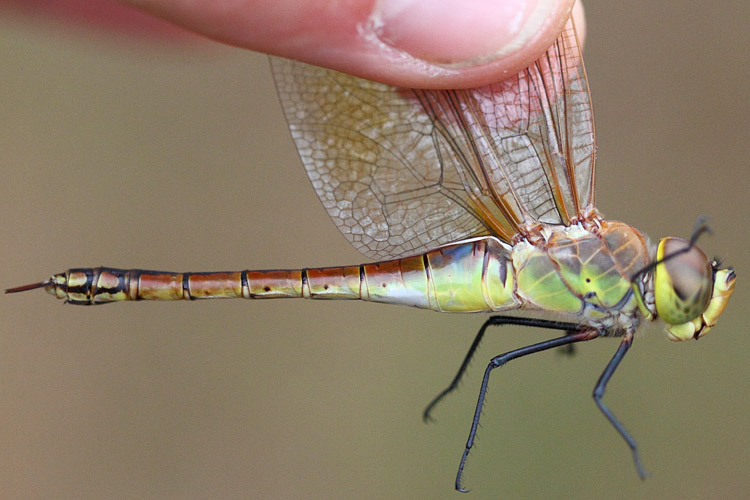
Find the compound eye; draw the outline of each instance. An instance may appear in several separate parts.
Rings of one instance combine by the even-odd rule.
[[[666,323],[673,325],[685,323],[694,319],[705,311],[710,300],[713,283],[713,272],[710,261],[700,249],[681,238],[670,237],[660,240],[657,253],[657,260],[668,259],[656,266],[654,286],[656,308],[659,315]]]

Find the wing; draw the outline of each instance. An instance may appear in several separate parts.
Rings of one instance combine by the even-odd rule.
[[[506,81],[471,90],[422,90],[397,88],[289,60],[272,58],[272,70],[290,130],[311,182],[328,213],[344,235],[360,251],[374,260],[413,254],[468,237],[492,234],[507,242],[536,222],[566,224],[593,209],[595,145],[593,116],[583,63],[571,20],[553,46],[531,66]]]

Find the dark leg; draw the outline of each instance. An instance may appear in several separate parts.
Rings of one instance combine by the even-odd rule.
[[[633,333],[625,335],[618,349],[600,377],[593,392],[593,397],[597,405],[605,416],[627,443],[631,450],[635,466],[641,479],[646,479],[647,475],[642,465],[635,440],[629,434],[607,406],[602,402],[602,398],[605,392],[607,383],[617,368],[627,352],[633,341]]]
[[[568,345],[561,346],[558,350],[559,354],[566,357],[571,358],[575,356],[576,352],[576,348],[575,344],[566,344]],[[568,335],[576,333],[576,331],[568,331]]]
[[[460,381],[467,369],[469,364],[483,337],[488,326],[495,325],[516,325],[568,331],[571,334],[581,330],[581,325],[573,323],[560,322],[528,318],[505,316],[492,316],[486,320],[479,330],[462,363],[457,373],[447,388],[442,391],[428,404],[423,413],[423,419],[425,422],[433,420],[430,414],[433,409],[444,397],[457,388]]]
[[[573,343],[591,340],[601,335],[599,331],[590,329],[571,334],[514,350],[496,357],[491,360],[485,371],[467,443],[459,465],[455,486],[458,491],[467,492],[461,485],[461,478],[469,452],[473,445],[487,390],[489,377],[492,370],[505,364],[512,360],[520,357]],[[548,328],[570,331],[569,324],[553,322],[549,322]]]

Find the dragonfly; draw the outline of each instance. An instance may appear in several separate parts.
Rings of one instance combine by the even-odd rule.
[[[484,372],[469,435],[458,466],[454,488],[466,492],[461,478],[478,429],[492,371],[513,359],[606,336],[620,338],[620,344],[594,387],[595,404],[629,446],[638,475],[646,477],[635,441],[603,400],[606,386],[633,343],[636,331],[646,322],[661,320],[671,341],[698,339],[710,331],[726,308],[736,282],[736,273],[700,251],[695,241],[709,229],[701,218],[690,238],[666,237],[653,244],[632,225],[604,219],[595,206],[595,131],[589,87],[572,19],[549,49],[530,66],[504,81],[468,90],[426,90],[395,87],[280,58],[270,59],[277,89],[296,148],[319,199],[340,231],[371,263],[337,267],[219,272],[170,272],[102,267],[69,269],[44,281],[6,290],[11,293],[41,288],[70,304],[89,305],[138,300],[188,300],[214,298],[272,299],[277,298],[350,299],[409,306],[443,312],[492,313],[480,328],[451,383],[424,409],[423,418],[429,420],[436,405],[456,389],[489,326],[514,325],[553,330],[559,336],[493,357]]]

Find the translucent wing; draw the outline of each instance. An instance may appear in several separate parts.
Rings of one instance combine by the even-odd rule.
[[[355,247],[370,258],[379,259],[413,254],[468,237],[492,234],[506,241],[535,223],[566,224],[593,209],[595,152],[593,116],[585,73],[572,21],[539,61],[512,78],[484,87],[467,90],[430,90],[402,89],[283,59],[272,59],[273,73],[292,136],[314,188],[334,222]]]

